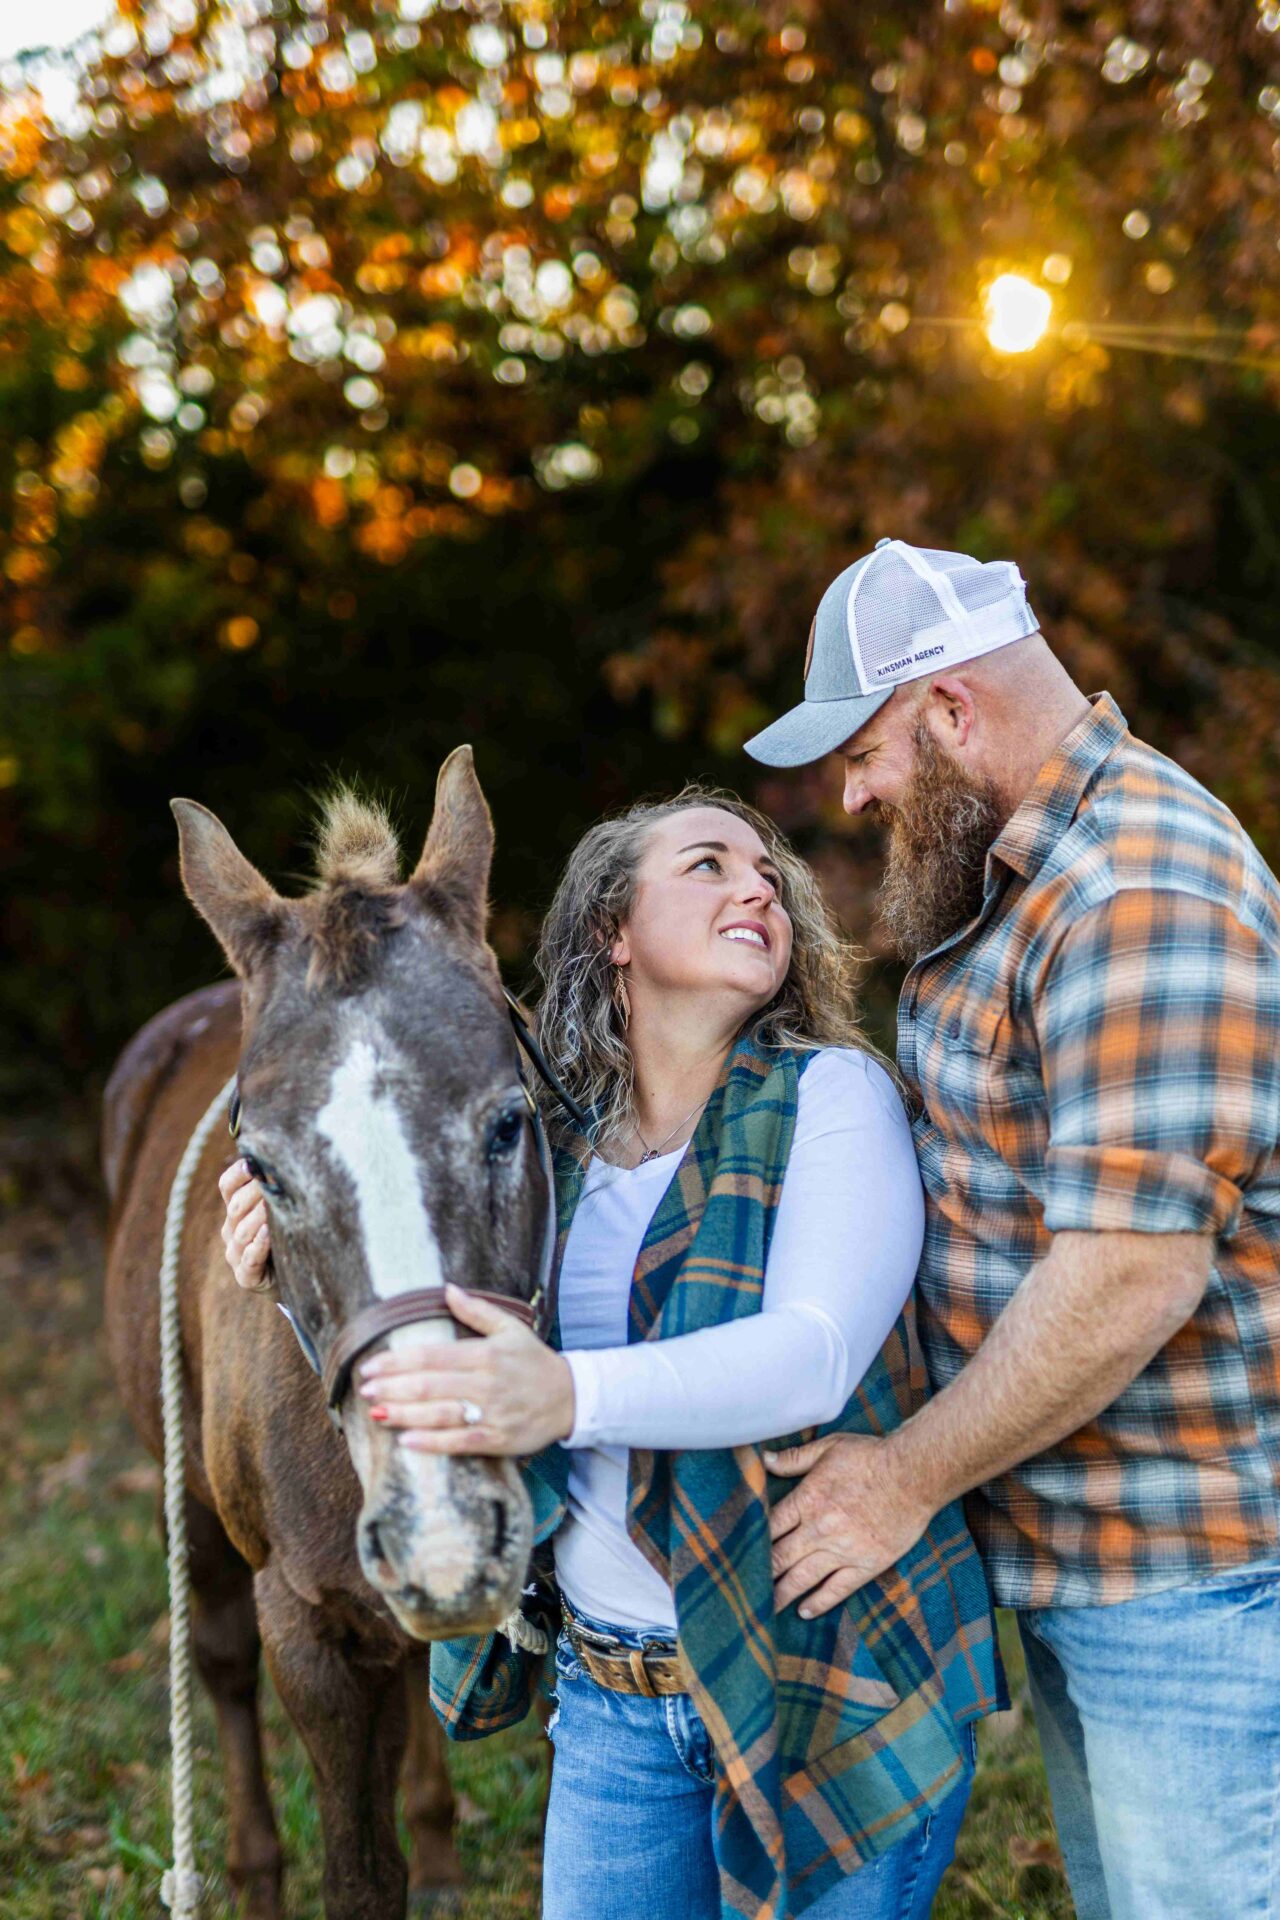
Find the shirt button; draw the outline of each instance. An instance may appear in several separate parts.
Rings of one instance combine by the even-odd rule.
[[[947,1037],[952,1040],[956,1040],[960,1037],[962,1029],[959,1020],[954,1020],[948,1025],[947,1032]]]

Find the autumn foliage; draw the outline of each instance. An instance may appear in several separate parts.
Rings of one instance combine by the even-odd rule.
[[[0,79],[0,842],[8,868],[5,928],[21,958],[1,990],[15,1076],[42,1084],[52,1058],[91,1075],[135,1021],[210,971],[210,953],[177,899],[166,797],[184,789],[216,806],[272,872],[295,863],[306,789],[338,767],[390,790],[419,825],[440,754],[471,737],[500,826],[498,946],[515,964],[569,837],[604,804],[701,770],[755,789],[815,852],[856,928],[866,931],[869,842],[840,819],[824,772],[758,783],[738,747],[797,687],[810,610],[831,574],[883,533],[1020,561],[1045,628],[1084,684],[1112,689],[1135,725],[1213,785],[1280,860],[1280,6],[1236,0],[1131,0],[1116,6],[695,0],[148,0],[66,61],[14,61]],[[1053,328],[1034,353],[1005,357],[983,338],[982,291],[999,272],[1021,273],[1053,296]]]

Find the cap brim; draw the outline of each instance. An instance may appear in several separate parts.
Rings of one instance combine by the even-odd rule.
[[[795,767],[811,763],[838,749],[889,700],[892,688],[862,696],[839,700],[803,702],[744,744],[744,750],[757,761],[771,767]]]

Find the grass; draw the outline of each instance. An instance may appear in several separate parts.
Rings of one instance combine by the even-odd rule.
[[[0,1180],[0,1296],[6,1303],[6,1336],[0,1356],[0,1920],[139,1920],[159,1914],[158,1878],[167,1857],[167,1722],[165,1574],[155,1517],[159,1476],[127,1426],[113,1394],[100,1331],[101,1252],[95,1196],[59,1137],[9,1142]],[[1016,1697],[1013,1711],[983,1725],[977,1782],[955,1861],[934,1909],[937,1920],[1069,1920],[1072,1909],[1056,1853],[1038,1749],[1025,1705],[1016,1634],[1001,1621]],[[538,1909],[538,1823],[542,1786],[541,1736],[533,1728],[450,1751],[462,1813],[460,1842],[470,1878],[462,1920],[534,1920]],[[288,1900],[291,1920],[321,1920],[319,1823],[300,1745],[267,1687],[266,1740],[278,1816],[290,1864]],[[201,1697],[197,1727],[197,1824],[201,1868],[210,1879],[207,1920],[231,1914],[221,1863],[225,1828],[211,1717]]]

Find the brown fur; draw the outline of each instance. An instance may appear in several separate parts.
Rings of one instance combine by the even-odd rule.
[[[426,1701],[425,1663],[362,1576],[354,1546],[361,1486],[286,1322],[269,1301],[239,1294],[221,1257],[218,1175],[237,1152],[228,1133],[216,1128],[192,1184],[183,1240],[182,1327],[188,1367],[184,1421],[196,1663],[214,1702],[228,1796],[228,1874],[247,1920],[281,1920],[283,1861],[263,1766],[257,1695],[260,1651],[316,1765],[327,1844],[337,1862],[326,1876],[326,1912],[332,1919],[399,1920],[408,1886],[423,1896],[461,1886],[462,1872],[452,1837],[453,1802],[441,1739]],[[106,1314],[109,1349],[123,1399],[146,1446],[162,1457],[158,1348],[158,1252],[169,1185],[194,1122],[234,1067],[239,1046],[238,990],[226,983],[189,996],[145,1027],[121,1059],[109,1084],[104,1113],[104,1158],[112,1200]],[[407,1881],[391,1815],[369,1809],[382,1854],[372,1889],[343,1836],[372,1789],[360,1776],[374,1754],[388,1802],[403,1752],[413,1871]]]
[[[197,1119],[238,1065],[247,1126],[288,1155],[299,1208],[274,1242],[278,1287],[297,1315],[320,1303],[328,1333],[369,1298],[360,1226],[312,1139],[319,1097],[352,1044],[378,1034],[388,1062],[411,1066],[413,1145],[430,1185],[442,1252],[459,1278],[519,1290],[532,1284],[547,1199],[523,1160],[495,1215],[484,1139],[514,1077],[513,1047],[492,956],[482,942],[492,830],[466,749],[442,768],[433,825],[412,882],[399,888],[388,878],[395,842],[382,819],[341,795],[324,819],[318,890],[302,900],[283,900],[242,856],[219,821],[193,802],[176,802],[187,887],[242,979],[194,994],[158,1016],[126,1049],[107,1087],[102,1152],[112,1200],[106,1298],[108,1344],[123,1399],[145,1444],[161,1454],[157,1277],[166,1203],[176,1166]],[[281,1856],[263,1769],[256,1694],[260,1650],[313,1762],[324,1836],[326,1920],[402,1920],[408,1886],[425,1896],[461,1881],[439,1732],[426,1706],[426,1651],[401,1622],[417,1606],[413,1635],[449,1630],[440,1595],[383,1581],[380,1554],[396,1572],[405,1456],[350,1395],[339,1435],[287,1323],[269,1298],[241,1294],[224,1264],[218,1175],[240,1149],[216,1126],[192,1182],[180,1249],[180,1311],[185,1383],[183,1421],[196,1659],[214,1700],[229,1795],[228,1870],[249,1920],[280,1920]],[[456,1539],[486,1536],[490,1568],[445,1597],[477,1625],[492,1623],[519,1591],[527,1501],[508,1465],[461,1459],[448,1464]],[[402,1762],[408,1767],[409,1872],[396,1843],[394,1797]],[[414,1552],[427,1560],[441,1548],[418,1528]],[[368,988],[354,1028],[349,1002]]]

